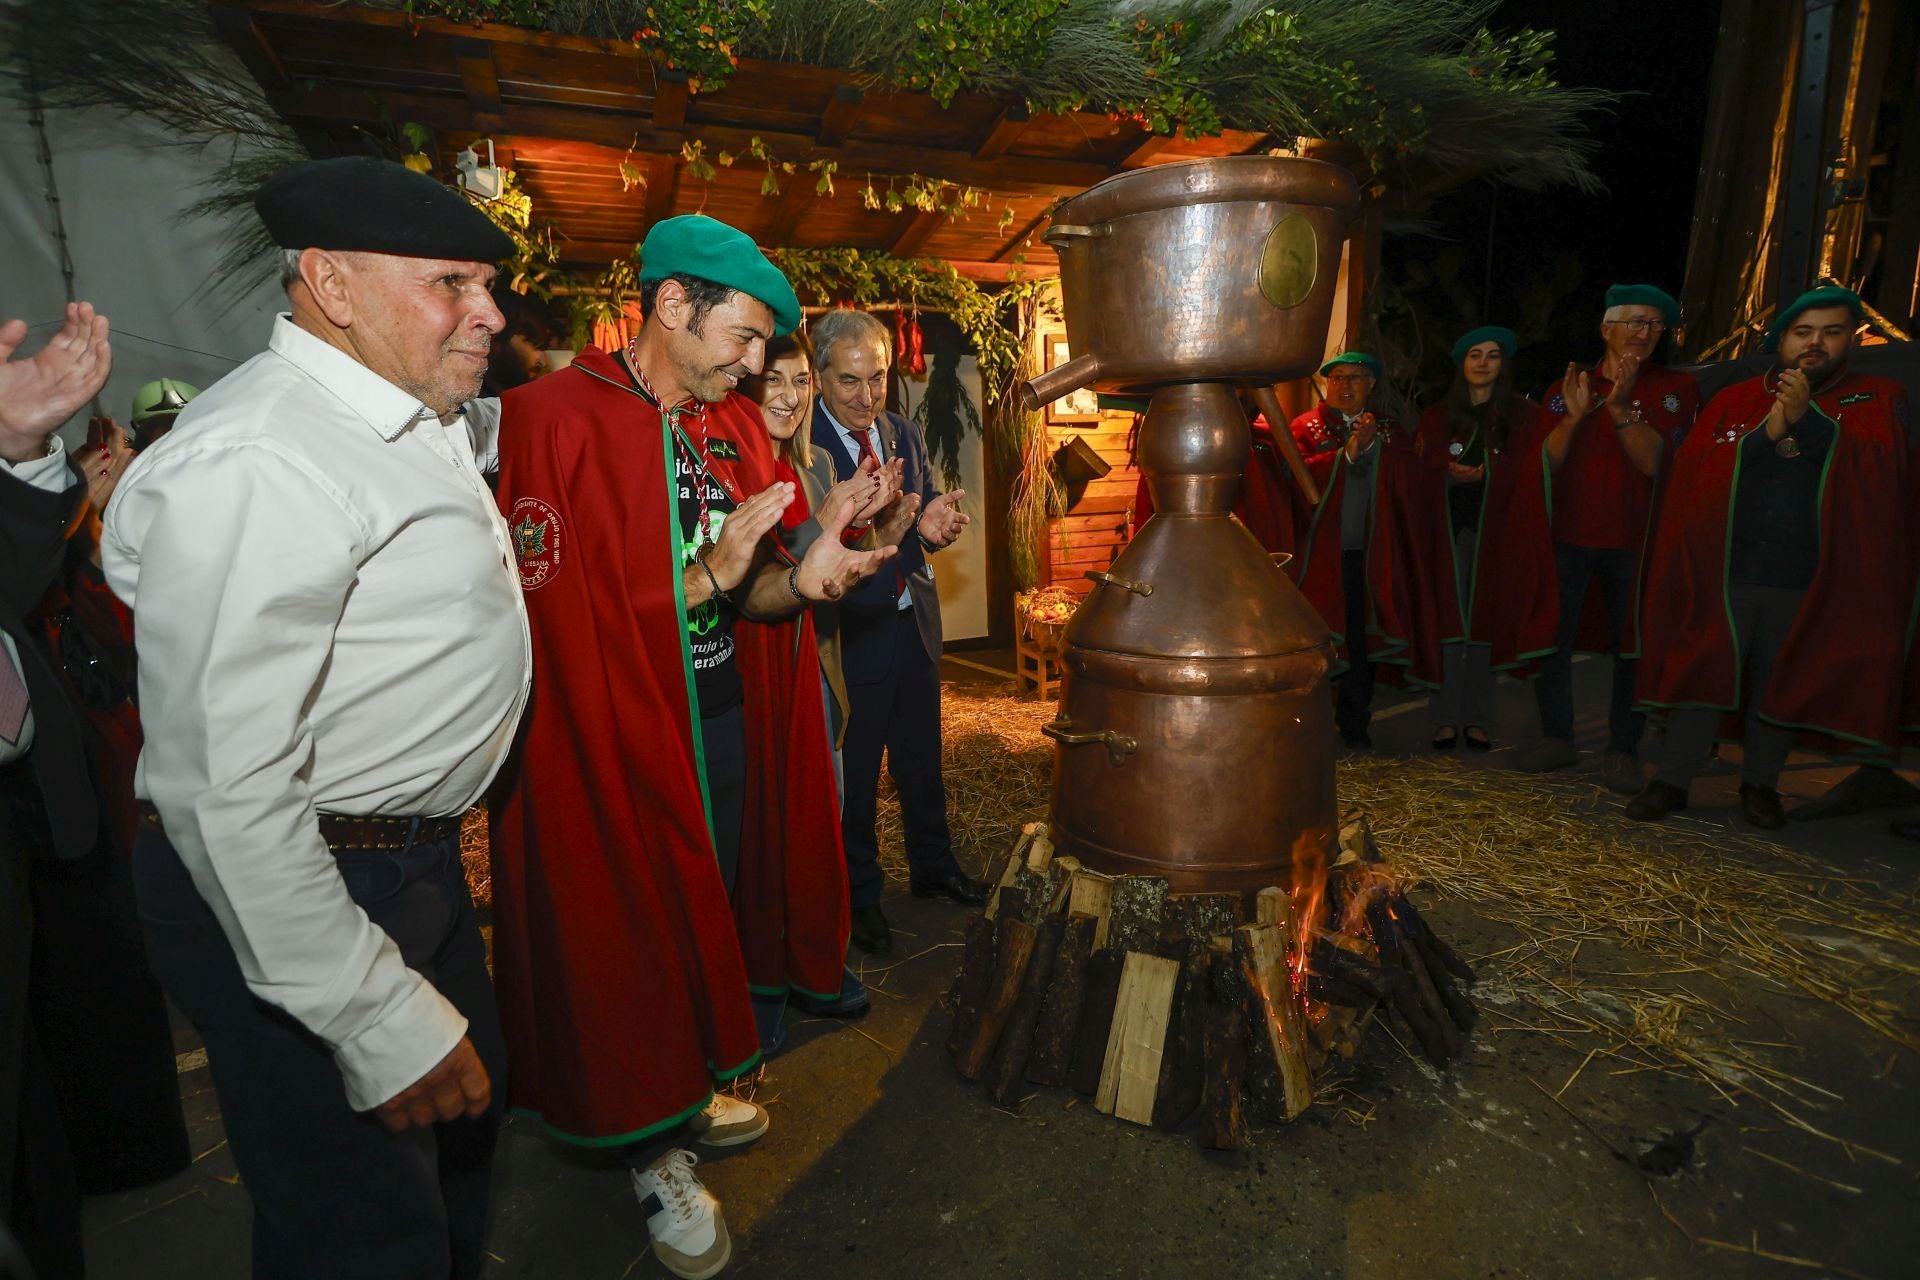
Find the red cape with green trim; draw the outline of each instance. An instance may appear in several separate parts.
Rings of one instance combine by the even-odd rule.
[[[1386,682],[1438,687],[1442,672],[1441,628],[1436,610],[1436,592],[1422,586],[1424,562],[1432,557],[1431,541],[1434,518],[1421,483],[1426,470],[1407,431],[1382,419],[1376,463],[1369,476],[1374,488],[1373,526],[1368,546],[1369,628],[1364,653],[1378,665],[1377,676]],[[1333,634],[1339,672],[1350,664],[1345,592],[1341,568],[1341,502],[1349,471],[1343,450],[1320,416],[1329,411],[1324,404],[1293,419],[1291,431],[1322,496],[1300,540],[1300,552],[1287,568]]]
[[[1269,553],[1293,553],[1304,521],[1299,510],[1305,503],[1288,470],[1270,429],[1261,415],[1251,419],[1251,449],[1233,512]],[[1138,483],[1134,507],[1133,526],[1136,531],[1144,526],[1155,510],[1144,472]]]
[[[1850,372],[1814,398],[1818,409],[1838,425],[1821,484],[1819,565],[1758,705],[1763,718],[1799,730],[1802,743],[1837,756],[1890,749],[1896,738],[1911,572],[1902,505],[1908,496],[1905,449],[1895,415],[1901,389],[1888,379]],[[1703,706],[1738,712],[1754,693],[1742,686],[1727,604],[1730,525],[1743,438],[1763,423],[1774,400],[1757,377],[1731,386],[1714,398],[1672,460],[1644,579],[1641,655],[1637,682],[1639,699],[1650,711]],[[1736,740],[1744,729],[1739,717],[1729,714],[1721,736]]]
[[[809,611],[778,625],[736,624],[736,657],[744,686],[749,779],[734,903],[729,904],[711,843],[695,729],[666,434],[660,413],[633,392],[615,360],[589,347],[574,363],[503,398],[499,500],[514,533],[534,647],[534,686],[515,769],[492,814],[494,975],[509,1051],[509,1099],[567,1139],[604,1145],[633,1139],[680,1119],[759,1057],[748,985],[838,994],[849,918],[842,844]],[[741,500],[772,483],[774,459],[757,409],[737,395],[709,409],[709,439],[733,443],[714,457],[714,475]]]
[[[1521,676],[1556,647],[1557,577],[1537,442],[1533,440],[1535,405],[1516,395],[1510,407],[1510,435],[1507,449],[1487,452],[1482,506],[1471,578],[1460,584],[1453,555],[1447,475],[1451,437],[1445,405],[1431,406],[1420,419],[1415,446],[1426,472],[1421,481],[1432,531],[1414,543],[1423,557],[1418,579],[1436,594],[1433,610],[1444,642],[1488,645],[1493,669]]]

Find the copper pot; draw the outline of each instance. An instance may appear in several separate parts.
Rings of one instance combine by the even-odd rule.
[[[1056,742],[1052,824],[1057,848],[1096,870],[1164,875],[1175,892],[1241,890],[1291,883],[1295,863],[1325,858],[1337,840],[1329,670],[1334,656],[1326,626],[1263,547],[1232,514],[1250,447],[1248,423],[1230,383],[1267,384],[1311,371],[1324,349],[1346,220],[1358,209],[1355,185],[1342,168],[1297,158],[1236,157],[1155,167],[1110,179],[1060,206],[1046,238],[1060,249],[1065,320],[1075,359],[1025,385],[1032,407],[1084,386],[1154,394],[1140,435],[1140,460],[1157,512],[1097,582],[1068,627],[1060,712],[1046,731]]]
[[[1059,252],[1065,320],[1072,360],[1032,380],[1024,391],[1031,409],[1090,384],[1109,391],[1135,392],[1178,381],[1223,379],[1269,383],[1301,375],[1318,364],[1327,331],[1346,223],[1358,209],[1358,192],[1347,170],[1321,162],[1288,157],[1243,156],[1157,166],[1112,177],[1060,205],[1043,239]]]

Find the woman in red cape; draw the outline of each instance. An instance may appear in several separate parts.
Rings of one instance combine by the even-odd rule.
[[[588,1145],[628,1145],[682,1122],[703,1108],[715,1085],[751,1069],[761,1055],[748,989],[838,998],[849,923],[844,865],[809,613],[772,625],[740,619],[735,634],[746,707],[749,772],[736,889],[730,904],[711,840],[695,718],[667,425],[612,358],[590,347],[567,369],[510,392],[502,403],[500,502],[515,536],[534,645],[534,691],[511,789],[493,808],[495,978],[510,1051],[509,1098],[515,1106],[537,1112],[556,1136]],[[774,461],[758,408],[737,393],[707,408],[715,478],[735,494],[757,494],[774,482]]]
[[[1424,412],[1416,432],[1416,450],[1426,470],[1421,482],[1430,531],[1414,545],[1421,557],[1419,583],[1433,595],[1433,610],[1445,652],[1445,678],[1436,706],[1434,748],[1450,749],[1462,734],[1468,747],[1485,750],[1492,745],[1484,730],[1492,715],[1491,677],[1494,672],[1527,675],[1535,660],[1554,650],[1555,584],[1542,474],[1534,456],[1524,452],[1532,433],[1535,405],[1512,390],[1508,371],[1516,335],[1499,326],[1484,326],[1463,336],[1452,349],[1458,374],[1447,398]]]

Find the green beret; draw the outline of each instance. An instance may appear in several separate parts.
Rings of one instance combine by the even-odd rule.
[[[139,426],[154,418],[175,415],[190,401],[200,393],[198,389],[178,379],[162,378],[145,384],[134,395],[130,419],[132,425]]]
[[[1671,329],[1679,327],[1681,316],[1679,304],[1671,295],[1655,286],[1644,284],[1615,284],[1608,289],[1605,295],[1605,307],[1608,311],[1617,306],[1643,306],[1657,309],[1661,314],[1667,328]]]
[[[464,195],[429,176],[372,156],[350,156],[296,164],[270,177],[255,193],[254,204],[275,245],[294,250],[313,248],[380,253],[404,257],[469,262],[496,262],[515,253],[514,241]]]
[[[1517,336],[1511,329],[1495,325],[1484,325],[1470,331],[1457,340],[1452,349],[1452,361],[1457,366],[1462,364],[1467,353],[1474,347],[1487,342],[1496,343],[1505,359],[1512,359],[1517,343]]]
[[[1338,365],[1362,365],[1377,380],[1383,375],[1383,367],[1380,361],[1371,355],[1363,352],[1349,351],[1334,357],[1326,362],[1318,371],[1321,376],[1327,375],[1330,370]]]
[[[801,306],[789,281],[746,234],[713,218],[695,214],[670,217],[654,224],[641,244],[641,283],[674,275],[686,275],[735,289],[767,305],[774,314],[777,336],[785,336],[800,326]]]
[[[1825,285],[1805,292],[1778,315],[1770,327],[1763,346],[1765,352],[1776,351],[1784,332],[1798,316],[1809,310],[1845,307],[1857,326],[1866,316],[1861,298],[1856,292],[1838,285]]]

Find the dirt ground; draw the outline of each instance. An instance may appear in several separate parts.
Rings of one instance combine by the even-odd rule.
[[[1526,1277],[1920,1276],[1920,881],[1920,846],[1887,835],[1887,814],[1790,827],[1758,847],[1740,835],[1731,767],[1717,763],[1697,785],[1683,830],[1736,842],[1757,872],[1816,863],[1906,922],[1903,930],[1808,929],[1803,945],[1867,967],[1888,1034],[1828,1000],[1765,976],[1701,939],[1702,962],[1680,967],[1633,944],[1629,929],[1557,950],[1467,893],[1414,893],[1436,928],[1478,967],[1481,1021],[1465,1057],[1443,1074],[1410,1057],[1389,1034],[1371,1034],[1352,1072],[1291,1127],[1261,1130],[1246,1155],[1204,1153],[1189,1133],[1160,1133],[1101,1116],[1070,1091],[1044,1090],[1006,1111],[957,1076],[941,1046],[964,912],[947,904],[890,898],[895,955],[865,966],[876,1008],[855,1026],[795,1020],[790,1045],[755,1086],[775,1125],[756,1147],[701,1166],[735,1233],[736,1259],[727,1274],[747,1278],[965,1276]],[[496,1165],[492,1277],[662,1277],[623,1173],[510,1121]],[[228,1157],[202,1056],[183,1030],[180,1080],[200,1161],[169,1183],[88,1203],[89,1258],[95,1280],[223,1280],[247,1276],[249,1205]],[[1709,1010],[1735,1061],[1763,1063],[1774,1084],[1650,1057],[1632,1044],[1673,1041],[1595,1003],[1632,991]],[[1382,690],[1378,750],[1427,757],[1425,703]],[[1563,789],[1547,801],[1597,830],[1616,821],[1618,801],[1590,787]],[[989,654],[948,661],[949,699],[994,686]],[[1783,786],[1790,797],[1819,795],[1841,772],[1798,756]],[[1503,743],[1529,738],[1531,695],[1515,686],[1502,692]],[[1603,704],[1601,663],[1576,669],[1582,707]],[[1454,754],[1449,768],[1502,768],[1509,757]],[[990,842],[957,836],[976,873]],[[1660,859],[1668,828],[1644,832],[1645,857]],[[1599,747],[1599,724],[1581,721],[1582,746]]]

